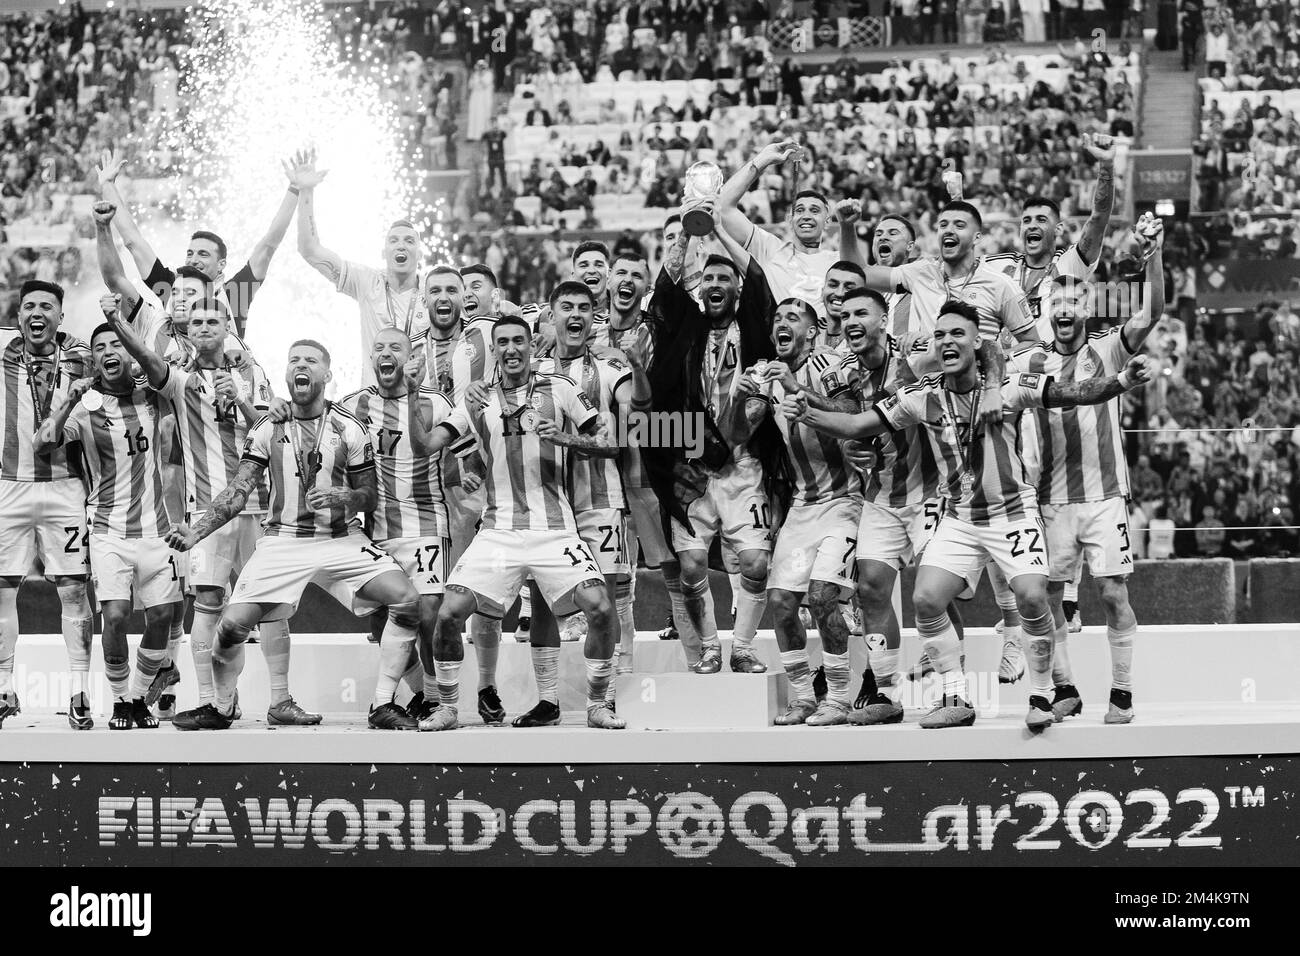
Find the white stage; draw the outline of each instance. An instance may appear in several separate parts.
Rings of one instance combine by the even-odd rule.
[[[997,685],[996,671],[1002,645],[993,629],[973,628],[967,638],[967,681],[980,718],[972,728],[924,732],[915,723],[938,693],[934,680],[904,684],[905,724],[890,727],[778,728],[735,719],[728,707],[718,706],[703,721],[693,712],[694,729],[595,731],[584,726],[585,686],[581,644],[564,644],[561,662],[562,705],[568,715],[562,727],[528,730],[482,727],[475,710],[477,673],[472,645],[465,649],[461,714],[466,726],[447,734],[370,732],[364,722],[378,651],[359,635],[296,635],[290,687],[303,706],[328,714],[320,728],[267,728],[264,719],[268,687],[260,650],[250,646],[240,685],[244,720],[228,731],[184,734],[165,724],[157,730],[108,731],[104,712],[108,694],[98,650],[92,668],[97,728],[74,733],[56,712],[66,707],[63,643],[59,637],[24,637],[19,646],[16,682],[24,710],[0,729],[0,763],[35,762],[226,763],[381,763],[494,764],[803,762],[1001,760],[1300,753],[1300,628],[1295,625],[1233,625],[1210,627],[1150,627],[1140,630],[1135,657],[1135,723],[1113,728],[1102,724],[1110,685],[1105,629],[1089,628],[1071,638],[1072,665],[1085,702],[1084,714],[1032,737],[1022,724],[1028,693],[1026,684]],[[646,635],[636,643],[636,672],[620,693],[654,697],[658,683],[701,689],[705,700],[723,696],[725,675],[655,682],[655,674],[679,674],[685,670],[680,645]],[[528,646],[507,640],[501,650],[497,684],[511,717],[536,702]],[[187,648],[179,694],[182,708],[195,700]],[[766,633],[757,642],[763,659],[779,672],[774,638]],[[853,638],[854,691],[863,665],[863,641]],[[904,638],[904,661],[910,665],[920,648],[914,633]],[[755,695],[772,679],[730,676],[729,681],[752,681]],[[810,638],[813,666],[819,662],[819,642]]]

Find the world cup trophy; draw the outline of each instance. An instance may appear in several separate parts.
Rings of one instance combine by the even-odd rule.
[[[700,237],[706,236],[714,230],[714,219],[707,209],[701,208],[701,203],[716,197],[723,184],[723,174],[718,165],[710,161],[700,161],[687,168],[683,182],[683,210],[682,221],[683,229],[690,235]]]

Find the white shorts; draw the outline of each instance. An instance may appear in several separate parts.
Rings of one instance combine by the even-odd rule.
[[[1013,521],[999,521],[987,526],[977,526],[950,515],[943,516],[920,561],[920,567],[931,566],[938,567],[966,580],[968,586],[976,580],[986,561],[999,567],[1009,582],[1022,575],[1035,574],[1047,576],[1049,570],[1046,532],[1037,510],[1030,510],[1026,517]]]
[[[291,615],[296,609],[306,587],[313,580],[347,605],[349,597],[353,613],[371,613],[376,606],[357,598],[358,592],[373,579],[389,571],[400,573],[402,569],[389,553],[378,547],[359,530],[342,537],[326,539],[263,535],[240,574],[229,603],[250,603],[279,605],[265,620],[278,620]]]
[[[855,589],[857,539],[862,501],[858,498],[841,498],[820,504],[793,505],[779,530],[769,569],[767,588],[804,594],[812,581],[826,582],[840,586],[840,600],[846,600]]]
[[[599,509],[575,514],[579,535],[595,557],[604,575],[616,575],[620,581],[626,581],[630,576],[630,568],[627,543],[627,513],[617,509]]]
[[[261,536],[261,515],[241,514],[197,544],[188,554],[188,587],[217,587],[228,590],[232,587],[232,577],[238,574],[251,557]],[[203,513],[192,514],[190,525],[196,523]]]
[[[513,601],[526,578],[533,579],[556,617],[574,613],[573,592],[589,580],[605,584],[600,566],[576,531],[560,530],[510,530],[484,529],[479,532],[454,568],[447,583],[449,587],[465,588],[477,598],[477,612],[486,617],[500,619]]]
[[[101,606],[108,601],[134,601],[134,605],[145,609],[168,605],[182,600],[182,577],[180,570],[184,563],[162,538],[124,538],[96,533],[90,535],[91,576],[97,602]]]
[[[910,505],[897,508],[864,500],[857,532],[858,543],[857,560],[873,560],[900,568],[905,567],[923,553],[937,526],[942,504],[937,500],[930,500],[918,505]]]
[[[444,593],[450,565],[451,539],[433,536],[416,538],[387,539],[375,543],[393,557],[412,582],[420,595],[440,595]]]
[[[1041,505],[1042,515],[1046,526],[1050,561],[1049,579],[1054,582],[1077,582],[1085,557],[1093,578],[1123,576],[1133,572],[1133,558],[1129,537],[1127,504],[1123,498],[1110,498],[1099,502],[1058,505]]]
[[[630,527],[637,540],[640,550],[649,568],[656,568],[665,561],[675,560],[675,556],[669,547],[663,528],[661,504],[656,493],[651,489],[625,489],[630,515]]]
[[[750,550],[772,551],[772,517],[770,507],[763,490],[761,467],[755,458],[747,458],[729,465],[724,471],[709,480],[703,495],[689,505],[687,512],[694,534],[675,518],[670,522],[673,552],[694,551],[708,551],[715,536],[721,534],[724,551],[728,549],[738,553]]]
[[[477,531],[486,502],[486,490],[481,486],[474,494],[467,494],[460,485],[445,488],[445,498],[448,510],[452,551],[449,559],[451,563],[456,562],[473,539]]]
[[[86,491],[80,479],[62,479],[46,482],[0,481],[0,577],[25,577],[30,571],[36,558],[40,557],[47,578],[62,576],[86,576],[89,556],[86,516]]]

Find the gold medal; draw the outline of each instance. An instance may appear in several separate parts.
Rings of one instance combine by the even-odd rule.
[[[533,408],[525,408],[520,416],[519,422],[522,430],[528,432],[534,432],[540,422],[540,416]]]
[[[97,411],[103,407],[103,397],[100,392],[92,388],[84,393],[81,397],[80,403],[87,411],[92,412]]]

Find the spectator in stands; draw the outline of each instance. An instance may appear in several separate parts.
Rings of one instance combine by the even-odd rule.
[[[1207,74],[1211,76],[1224,77],[1227,72],[1227,67],[1231,54],[1230,38],[1221,21],[1216,20],[1211,25],[1205,41]]]
[[[1195,536],[1197,553],[1203,557],[1218,557],[1222,552],[1226,538],[1223,522],[1217,518],[1217,508],[1213,505],[1207,505],[1202,508],[1202,518],[1197,522]]]
[[[1169,558],[1174,556],[1174,540],[1177,529],[1176,522],[1169,516],[1174,507],[1172,500],[1156,507],[1154,516],[1149,522],[1147,530],[1147,557],[1153,559]]]

